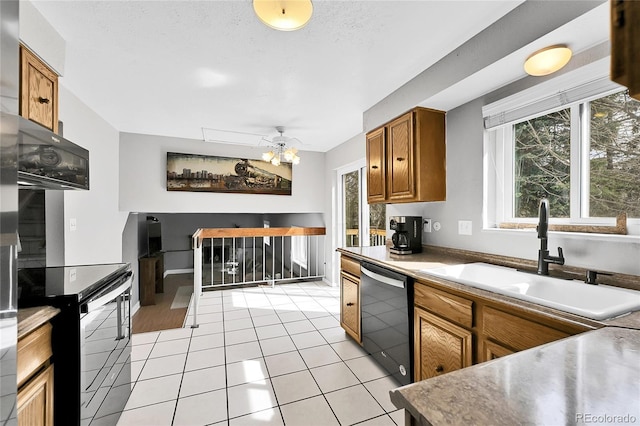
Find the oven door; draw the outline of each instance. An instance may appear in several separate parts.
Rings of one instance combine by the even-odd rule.
[[[100,419],[100,424],[116,424],[131,392],[131,366],[130,362],[131,340],[130,296],[133,274],[128,272],[80,305],[80,345],[81,423],[88,425],[94,420]]]

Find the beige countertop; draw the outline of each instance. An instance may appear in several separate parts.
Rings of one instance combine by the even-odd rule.
[[[446,280],[421,272],[421,270],[435,268],[453,264],[476,262],[486,262],[526,270],[535,271],[536,262],[522,259],[481,253],[429,246],[425,246],[422,253],[407,255],[397,255],[391,254],[387,246],[373,246],[371,247],[361,247],[339,248],[337,252],[361,260],[368,261],[404,274],[418,280],[427,280],[472,296],[495,301],[514,306],[529,312],[578,323],[594,328],[598,328],[606,326],[614,326],[640,329],[640,311],[616,318],[600,321],[591,319],[489,291]],[[615,274],[608,278],[607,284],[640,290],[640,277],[621,274]],[[563,278],[580,279],[584,276],[583,272],[577,268],[563,267],[552,270],[552,275]]]
[[[422,425],[468,424],[483,425],[531,424],[536,425],[590,424],[634,424],[640,421],[640,330],[605,327],[470,367],[399,388],[391,391],[391,400],[397,407],[406,409]]]
[[[60,311],[60,309],[49,306],[40,306],[36,307],[18,309],[18,323],[17,338],[20,339],[39,327],[57,315]]]

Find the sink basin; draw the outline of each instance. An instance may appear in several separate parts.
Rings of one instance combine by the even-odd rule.
[[[602,320],[614,317],[640,309],[640,292],[603,285],[590,285],[580,281],[566,280],[523,272],[510,268],[483,263],[471,263],[421,270],[420,273],[430,275],[535,303],[597,320]]]

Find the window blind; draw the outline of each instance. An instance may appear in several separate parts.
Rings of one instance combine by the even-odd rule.
[[[487,130],[506,125],[510,125],[519,122],[557,110],[570,105],[606,95],[606,92],[614,92],[624,87],[612,82],[607,75],[566,89],[568,81],[559,81],[544,87],[536,86],[514,95],[484,106],[483,110],[484,126]]]

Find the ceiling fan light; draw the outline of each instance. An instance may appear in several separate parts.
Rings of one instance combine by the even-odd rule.
[[[274,156],[271,160],[272,165],[277,166],[279,166],[281,163],[280,158],[278,156]]]
[[[291,161],[292,163],[292,164],[296,165],[300,163],[300,157],[296,155],[295,154]]]
[[[291,162],[296,156],[296,155],[293,149],[291,147],[284,152],[284,156],[287,161]]]
[[[272,157],[273,159],[275,155],[273,151],[269,151],[262,154],[262,159],[265,161],[271,161]]]
[[[568,63],[572,56],[572,51],[566,45],[556,45],[552,46],[549,46],[535,52],[528,57],[524,64],[524,68],[527,74],[534,76],[543,76],[548,75],[557,71],[564,67]]]
[[[282,31],[292,31],[297,30],[305,26],[310,19],[313,12],[313,6],[311,0],[253,0],[253,5],[254,11],[260,20],[266,25],[274,29]]]

